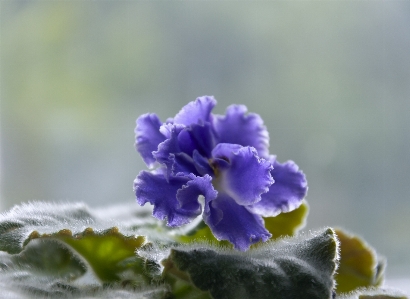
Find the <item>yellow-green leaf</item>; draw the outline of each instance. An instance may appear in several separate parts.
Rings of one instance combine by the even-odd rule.
[[[199,241],[205,241],[213,243],[217,243],[220,245],[222,245],[233,248],[232,244],[227,241],[221,241],[217,240],[210,229],[208,225],[207,225],[202,221],[196,228],[187,234],[183,235],[178,235],[177,238],[178,241],[184,243],[189,243]]]
[[[290,212],[286,213],[282,213],[274,217],[268,217],[264,218],[265,222],[265,226],[268,231],[272,234],[272,239],[276,239],[280,237],[288,236],[292,236],[300,229],[304,227],[306,218],[308,214],[309,208],[307,202],[303,200],[303,203],[296,209]]]
[[[335,231],[340,243],[340,264],[335,279],[337,283],[337,292],[340,293],[350,292],[360,287],[366,287],[377,286],[381,284],[383,279],[383,275],[384,265],[383,261],[379,261],[373,249],[361,239],[356,236],[348,234],[340,229],[336,229]]]

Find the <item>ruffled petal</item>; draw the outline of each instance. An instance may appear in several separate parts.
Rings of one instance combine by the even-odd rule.
[[[227,240],[233,244],[237,250],[246,251],[251,245],[261,240],[265,242],[272,236],[265,228],[263,219],[258,215],[253,214],[244,207],[236,204],[234,200],[227,195],[219,193],[216,199],[211,201],[205,201],[205,207],[203,216],[205,222],[210,228],[215,237],[220,240]]]
[[[214,158],[218,158],[226,160],[226,161],[230,161],[235,152],[236,154],[243,146],[238,144],[222,143],[216,145],[214,149],[212,151],[212,157]]]
[[[215,148],[212,153],[215,158],[225,159],[229,162],[229,166],[226,170],[221,170],[219,176],[216,181],[218,191],[221,190],[226,193],[240,205],[251,205],[261,200],[261,195],[267,192],[274,181],[271,175],[272,166],[270,162],[259,158],[255,148],[251,147],[243,147],[238,145],[226,144],[218,144]]]
[[[180,203],[177,199],[178,190],[184,187],[191,179],[187,177],[172,177],[167,180],[163,174],[159,173],[154,173],[146,171],[142,171],[137,177],[134,182],[134,190],[138,204],[143,205],[148,202],[154,205],[153,216],[161,220],[167,220],[167,225],[173,227],[182,225],[190,222],[201,213],[201,207],[186,204],[185,207],[181,207]]]
[[[273,157],[270,158],[274,168],[271,170],[271,174],[275,181],[275,183],[270,187],[268,192],[262,195],[262,200],[247,208],[252,212],[259,214],[265,217],[272,217],[282,212],[289,212],[299,207],[303,199],[307,193],[307,181],[305,175],[301,172],[296,164],[292,161],[281,164]]]
[[[185,129],[185,126],[179,125],[166,124],[160,127],[164,135],[169,138],[162,142],[158,146],[158,150],[153,152],[153,157],[160,163],[166,166],[167,170],[167,177],[181,173],[187,175],[191,173],[197,174],[192,157],[182,152],[179,143],[178,137],[181,132]]]
[[[204,157],[196,150],[193,153],[193,158],[195,167],[199,174],[202,176],[206,174],[210,175],[214,175],[214,174],[213,170],[209,164],[209,160]]]
[[[144,161],[148,167],[152,167],[156,161],[153,156],[152,152],[157,150],[159,144],[165,140],[165,136],[159,130],[162,124],[157,115],[148,113],[139,117],[136,122],[135,134],[136,134],[135,142],[135,146],[137,150],[141,155]]]
[[[173,122],[176,124],[182,124],[188,126],[192,124],[196,124],[210,121],[210,117],[211,111],[216,104],[216,101],[213,96],[202,96],[204,97],[199,97],[194,101],[189,103],[182,108],[178,114],[174,117]]]
[[[211,123],[207,122],[202,124],[193,124],[185,128],[178,136],[179,145],[182,151],[192,156],[194,151],[196,150],[203,156],[207,158],[211,158],[211,152],[215,144],[214,135],[212,131]]]
[[[252,146],[258,151],[258,155],[263,158],[269,158],[269,134],[261,118],[258,114],[252,113],[247,114],[247,108],[243,105],[230,105],[226,111],[226,115],[222,116],[220,115],[214,116],[214,126],[218,139],[218,143],[224,143],[239,144],[243,146]]]
[[[211,176],[206,175],[202,177],[190,175],[191,180],[186,183],[182,188],[178,190],[177,195],[177,199],[179,202],[182,209],[194,211],[200,210],[199,211],[201,214],[202,210],[201,206],[198,200],[198,196],[202,195],[205,197],[205,201],[211,201],[217,197],[217,191],[213,187],[211,182],[212,180]]]

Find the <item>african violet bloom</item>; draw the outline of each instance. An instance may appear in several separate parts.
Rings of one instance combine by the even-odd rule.
[[[136,134],[136,148],[149,168],[158,167],[151,171],[141,171],[133,183],[138,204],[143,205],[148,202],[154,206],[153,214],[156,218],[167,221],[167,225],[173,227],[189,223],[200,214],[217,239],[230,241],[238,250],[247,250],[251,244],[269,239],[272,235],[265,229],[263,217],[275,216],[282,212],[289,212],[299,206],[307,191],[307,183],[304,175],[292,161],[281,164],[276,161],[276,157],[269,155],[269,135],[259,115],[247,112],[247,108],[242,105],[230,105],[223,116],[210,113],[217,101],[211,96],[203,96],[186,105],[174,118],[162,123],[156,114],[144,114],[137,119]],[[201,195],[205,198],[203,208],[197,197]]]

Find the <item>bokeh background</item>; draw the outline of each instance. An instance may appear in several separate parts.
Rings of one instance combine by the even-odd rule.
[[[134,201],[132,183],[139,171],[146,168],[133,146],[135,119],[142,113],[155,112],[164,120],[178,112],[183,105],[199,96],[214,95],[219,102],[215,113],[222,114],[231,103],[241,103],[262,116],[270,132],[271,152],[278,156],[279,161],[294,160],[307,175],[309,186],[308,201],[311,208],[306,229],[328,226],[341,226],[362,236],[388,259],[388,276],[410,276],[410,46],[410,1],[87,1],[5,1],[0,2],[1,170],[1,212],[16,204],[31,200],[58,201],[83,201],[94,207]]]

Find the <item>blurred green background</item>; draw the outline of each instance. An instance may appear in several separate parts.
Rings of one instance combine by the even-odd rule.
[[[84,201],[93,207],[134,201],[132,187],[135,176],[145,167],[133,146],[135,119],[144,112],[157,112],[162,120],[175,115],[184,104],[202,95],[214,95],[218,101],[216,112],[220,114],[232,103],[241,103],[262,116],[270,132],[271,152],[278,156],[279,161],[294,160],[307,175],[309,186],[308,201],[311,207],[307,228],[312,229],[324,226],[341,226],[362,236],[388,258],[390,275],[410,275],[410,137],[410,1],[177,1],[0,1],[1,107],[1,212],[18,203],[31,200],[60,201]]]

